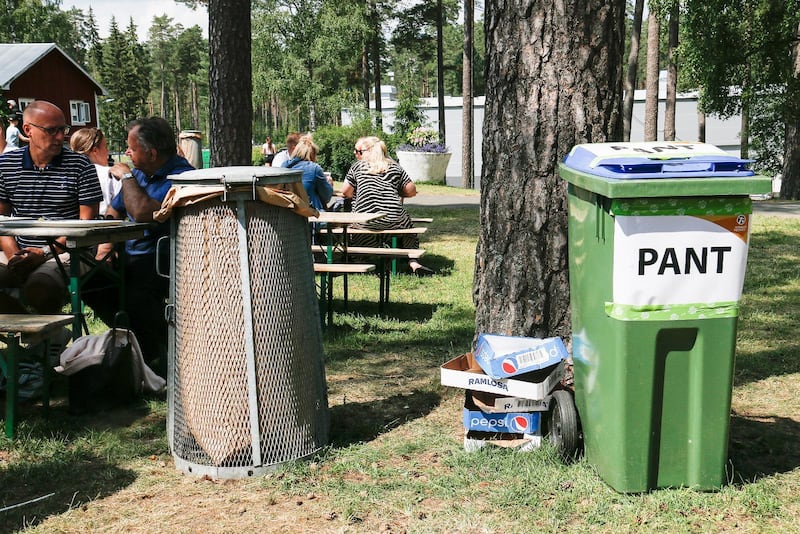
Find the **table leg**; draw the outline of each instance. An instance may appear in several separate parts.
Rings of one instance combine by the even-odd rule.
[[[7,334],[5,340],[7,349],[5,357],[6,363],[6,404],[5,431],[6,435],[9,439],[13,439],[15,434],[16,420],[16,411],[18,399],[18,383],[19,379],[18,360],[19,345],[17,337],[12,334]]]
[[[72,330],[73,340],[77,340],[82,334],[84,325],[82,304],[80,294],[80,253],[73,248],[70,252],[70,265],[69,288],[71,303],[71,311],[74,317],[73,321]]]
[[[397,272],[397,258],[393,258],[391,261],[391,274],[396,276]],[[395,235],[391,237],[391,247],[394,248],[398,248],[398,239],[396,235]],[[388,288],[387,290],[387,296],[388,294]]]

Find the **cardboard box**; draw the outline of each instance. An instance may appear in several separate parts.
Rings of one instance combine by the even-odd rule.
[[[554,388],[564,376],[565,361],[549,368],[513,378],[495,379],[484,374],[471,353],[466,353],[447,362],[440,367],[441,384],[443,385],[478,391],[488,392],[510,397],[519,397],[529,399],[544,399]]]
[[[470,391],[468,392],[475,407],[481,411],[489,413],[532,412],[533,411],[547,411],[549,408],[551,396],[549,395],[542,399],[529,399],[517,397],[512,397],[494,394],[481,391]]]
[[[463,410],[463,422],[464,428],[468,431],[493,432],[501,433],[532,434],[540,433],[541,427],[541,412],[488,413],[470,409],[465,407]]]
[[[485,373],[494,378],[506,378],[545,368],[554,365],[567,358],[568,354],[562,340],[557,337],[540,339],[536,338],[505,336],[490,334],[480,334],[478,338],[475,359]]]
[[[537,449],[541,446],[542,440],[541,434],[492,433],[473,431],[466,431],[464,439],[464,447],[467,452],[473,452],[488,446],[502,447],[515,450],[519,452],[526,452]]]

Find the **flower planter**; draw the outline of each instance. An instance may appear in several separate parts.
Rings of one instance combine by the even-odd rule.
[[[431,181],[436,182],[445,182],[446,170],[452,154],[448,153],[418,152],[402,151],[397,150],[398,163],[409,175],[415,182]]]

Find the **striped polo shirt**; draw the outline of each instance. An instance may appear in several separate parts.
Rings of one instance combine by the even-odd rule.
[[[80,206],[87,206],[99,203],[102,199],[102,192],[96,170],[87,157],[76,153],[65,147],[45,168],[41,169],[34,166],[28,147],[0,155],[0,202],[9,203],[12,209],[11,215],[18,217],[28,217],[54,220],[79,219]],[[17,237],[19,247],[42,247],[47,244],[47,240],[24,237]]]

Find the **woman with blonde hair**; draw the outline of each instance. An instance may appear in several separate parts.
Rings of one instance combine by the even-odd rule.
[[[316,163],[318,148],[314,143],[311,135],[303,135],[298,141],[289,160],[282,164],[282,167],[301,170],[303,174],[302,181],[312,206],[319,210],[324,211],[333,194],[333,183],[325,175],[321,167]]]
[[[73,151],[87,156],[95,166],[103,194],[103,199],[100,204],[99,214],[104,216],[112,198],[121,191],[122,181],[113,179],[110,174],[109,159],[109,153],[106,139],[101,129],[93,127],[87,127],[74,132],[70,139],[70,146]]]
[[[415,185],[409,176],[395,161],[388,157],[385,143],[377,137],[372,136],[357,139],[354,152],[358,161],[352,165],[345,178],[341,193],[344,197],[353,199],[353,212],[372,213],[385,212],[385,217],[362,225],[363,228],[377,230],[412,228],[413,224],[409,215],[403,206],[403,199],[415,196],[417,192]],[[351,236],[351,243],[355,245],[372,246],[379,245],[378,236],[362,235]],[[409,267],[416,276],[431,275],[433,271],[414,260],[409,260]],[[402,248],[419,248],[419,240],[417,235],[402,235],[401,243]]]

